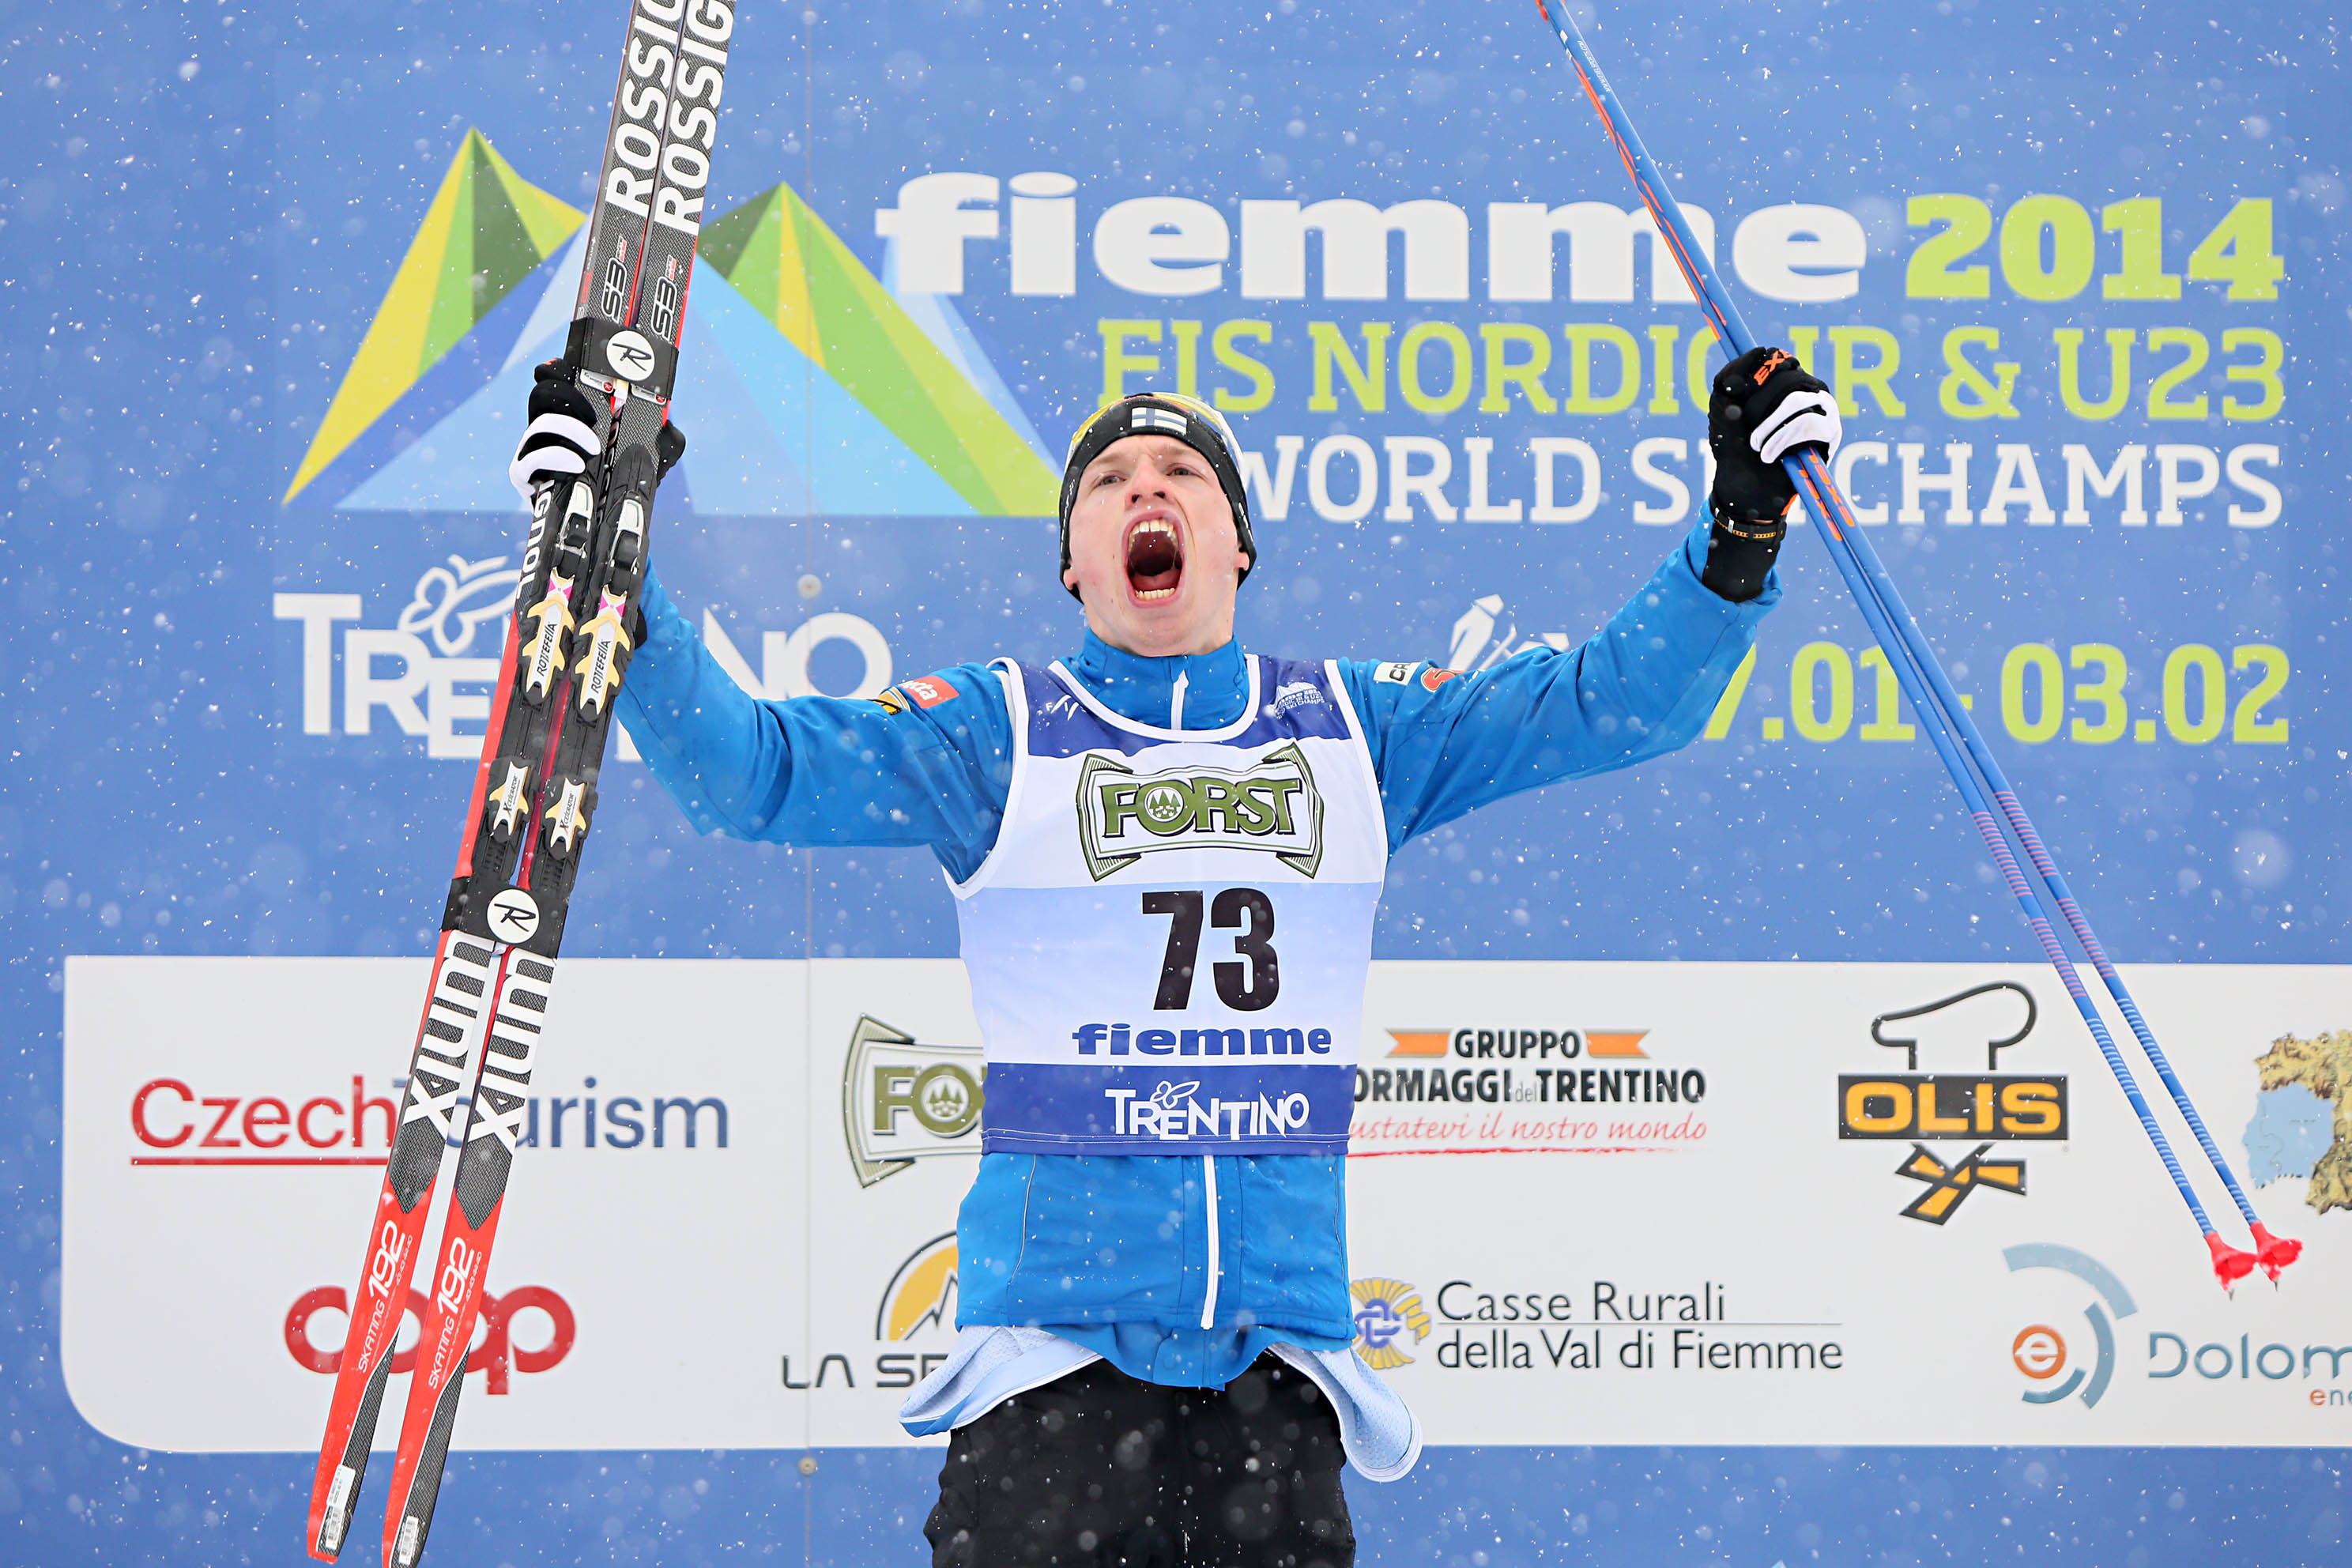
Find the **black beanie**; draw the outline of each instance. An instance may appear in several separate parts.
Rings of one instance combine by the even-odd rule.
[[[1239,579],[1244,582],[1257,558],[1244,489],[1238,468],[1234,436],[1225,419],[1203,401],[1181,395],[1140,392],[1107,404],[1078,430],[1071,444],[1059,499],[1060,557],[1064,572],[1071,565],[1069,530],[1079,480],[1086,468],[1113,443],[1135,435],[1163,435],[1178,439],[1200,453],[1209,463],[1232,507],[1238,546],[1249,560]]]

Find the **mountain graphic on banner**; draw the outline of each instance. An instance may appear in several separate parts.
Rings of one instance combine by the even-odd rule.
[[[580,211],[522,179],[477,131],[467,131],[425,217],[286,494],[287,500],[301,491],[449,354],[584,222]]]
[[[949,301],[913,295],[903,304],[788,186],[779,184],[704,227],[673,411],[692,439],[679,473],[664,493],[702,512],[742,516],[1052,516],[1059,480],[1027,420]],[[505,479],[536,363],[561,353],[572,311],[585,236],[579,213],[522,182],[471,132],[288,492],[342,510],[512,511],[520,507]],[[534,197],[533,223],[494,226]],[[467,195],[495,182],[498,197]],[[472,309],[461,322],[447,300]],[[515,250],[516,231],[537,247]]]

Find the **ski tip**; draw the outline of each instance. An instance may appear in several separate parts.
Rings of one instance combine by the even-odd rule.
[[[2208,1231],[2205,1235],[2213,1271],[2217,1279],[2226,1290],[2232,1290],[2236,1283],[2252,1273],[2258,1262],[2257,1255],[2233,1247],[2222,1240],[2217,1233]]]
[[[384,1542],[384,1568],[413,1568],[417,1561],[423,1542],[423,1521],[415,1514],[403,1512],[395,1531]]]
[[[350,1517],[349,1503],[358,1478],[352,1466],[338,1466],[323,1496],[316,1501],[310,1520],[310,1531],[309,1554],[319,1561],[336,1562],[345,1540]]]
[[[2257,1247],[2256,1259],[2274,1285],[2283,1270],[2299,1258],[2304,1245],[2297,1239],[2275,1237],[2261,1224],[2252,1226],[2252,1234]]]

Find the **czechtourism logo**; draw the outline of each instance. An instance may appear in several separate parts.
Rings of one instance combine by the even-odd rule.
[[[1374,1370],[1384,1371],[1410,1363],[1415,1359],[1403,1349],[1402,1341],[1408,1333],[1416,1346],[1430,1334],[1431,1320],[1413,1287],[1397,1279],[1374,1278],[1351,1281],[1350,1293],[1356,1304],[1354,1314],[1357,1333],[1353,1347],[1360,1358]]]

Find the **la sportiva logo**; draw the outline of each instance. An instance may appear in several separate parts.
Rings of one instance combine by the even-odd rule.
[[[976,1154],[982,1100],[983,1048],[926,1044],[875,1017],[861,1015],[854,1027],[845,1060],[843,1095],[845,1142],[860,1186],[870,1186],[909,1167],[916,1159],[949,1154]]]
[[[1267,752],[1240,771],[1192,768],[1141,774],[1120,759],[1090,753],[1081,769],[1076,793],[1081,842],[1090,875],[1097,881],[1137,863],[1143,856],[1166,849],[1223,847],[1265,851],[1309,879],[1316,875],[1322,851],[1323,803],[1304,753],[1295,741]]]
[[[567,1300],[554,1289],[541,1286],[520,1286],[503,1294],[482,1293],[479,1313],[485,1335],[466,1356],[465,1372],[486,1372],[486,1392],[493,1396],[509,1394],[511,1373],[535,1374],[551,1369],[566,1359],[577,1338],[576,1316]],[[283,1321],[284,1342],[296,1363],[310,1371],[331,1376],[340,1372],[343,1340],[339,1328],[332,1346],[322,1348],[311,1335],[310,1322],[322,1312],[346,1314],[350,1304],[343,1288],[329,1285],[308,1291],[294,1301]],[[517,1347],[512,1328],[521,1313],[535,1310],[544,1315],[550,1331],[544,1342],[535,1347]],[[421,1329],[429,1305],[425,1294],[412,1286],[407,1291],[405,1311]],[[415,1367],[416,1345],[413,1341],[406,1348],[394,1351],[390,1369],[394,1374],[406,1374]]]
[[[876,1389],[904,1389],[929,1376],[950,1358],[947,1347],[956,1331],[959,1254],[956,1234],[951,1231],[930,1237],[913,1249],[892,1272],[877,1300],[874,1340],[886,1348],[927,1341],[940,1348],[922,1350],[885,1349],[873,1355],[868,1374]],[[818,1350],[802,1357],[802,1378],[795,1379],[793,1353],[781,1356],[781,1385],[794,1393],[830,1388],[850,1390],[858,1388],[857,1360],[848,1352]]]
[[[1872,1021],[1871,1037],[1879,1046],[1906,1052],[1905,1073],[1848,1074],[1838,1078],[1839,1138],[1910,1142],[1911,1149],[1894,1173],[1923,1186],[1899,1212],[1908,1217],[1941,1226],[1949,1221],[1972,1193],[1984,1187],[2021,1196],[2027,1193],[2025,1160],[1994,1152],[1999,1141],[2063,1142],[2068,1138],[2067,1079],[2060,1074],[2021,1075],[2000,1072],[2000,1053],[2025,1039],[2038,1020],[2038,1006],[2026,986],[1998,980],[1916,1007],[1882,1014]],[[1917,1071],[1923,1039],[1941,1045],[1982,1041],[1988,1071],[1922,1074]],[[1974,1146],[1956,1155],[1938,1152],[1924,1140],[1932,1137],[1974,1138]],[[2006,1005],[1977,998],[2011,997]]]
[[[876,1340],[899,1342],[928,1330],[954,1331],[959,1258],[956,1235],[951,1231],[927,1240],[903,1261],[886,1286],[877,1309]]]
[[[1403,1349],[1402,1340],[1409,1332],[1415,1346],[1429,1335],[1432,1321],[1414,1289],[1404,1281],[1373,1277],[1350,1282],[1357,1334],[1352,1347],[1360,1359],[1375,1370],[1384,1371],[1410,1363],[1415,1359]]]

